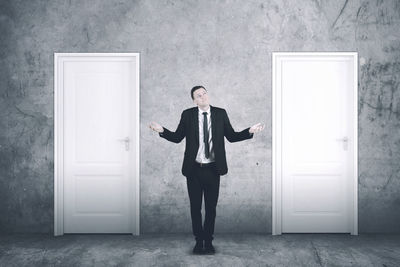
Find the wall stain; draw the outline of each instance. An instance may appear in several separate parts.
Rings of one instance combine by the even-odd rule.
[[[391,173],[391,174],[388,178],[385,183],[379,190],[385,190],[388,185],[392,182],[393,178],[394,177],[398,177],[399,171],[400,173],[400,168],[398,169]]]
[[[361,67],[360,93],[359,100],[359,113],[361,114],[364,104],[370,108],[375,110],[376,115],[379,117],[383,116],[384,112],[387,112],[389,121],[394,113],[396,120],[400,119],[400,101],[398,101],[400,97],[399,87],[400,85],[400,62],[375,63],[374,65],[370,60],[366,64]],[[371,103],[375,100],[375,105]]]
[[[345,1],[341,9],[334,22],[332,23],[331,28],[334,28],[338,20],[343,13],[343,12],[345,9],[347,5],[348,1],[349,0],[345,0]]]

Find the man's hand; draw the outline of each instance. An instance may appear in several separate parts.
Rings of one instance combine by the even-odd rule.
[[[155,131],[159,133],[162,133],[164,131],[162,126],[155,122],[151,122],[150,126],[149,124],[149,128],[150,128]]]
[[[265,127],[265,125],[261,125],[261,123],[259,123],[257,124],[252,126],[249,130],[250,133],[256,133],[262,131]]]

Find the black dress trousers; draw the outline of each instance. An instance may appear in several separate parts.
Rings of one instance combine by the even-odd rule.
[[[187,182],[188,193],[190,201],[190,208],[193,234],[195,237],[196,241],[205,240],[213,240],[216,212],[216,208],[219,194],[220,176],[217,171],[215,163],[202,167],[200,167],[196,162],[192,173],[188,176],[186,176]],[[202,200],[204,194],[205,210],[205,214],[204,227],[202,224]]]

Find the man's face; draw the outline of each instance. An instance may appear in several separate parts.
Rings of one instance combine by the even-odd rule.
[[[200,88],[193,92],[194,101],[193,99],[193,101],[197,106],[202,107],[207,107],[209,104],[209,98],[207,92],[204,88]]]

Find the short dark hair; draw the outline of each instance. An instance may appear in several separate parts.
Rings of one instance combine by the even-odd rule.
[[[198,89],[202,88],[207,91],[204,86],[198,85],[199,86],[194,86],[191,90],[191,96],[194,101],[194,96],[193,95],[194,91],[198,90]]]

